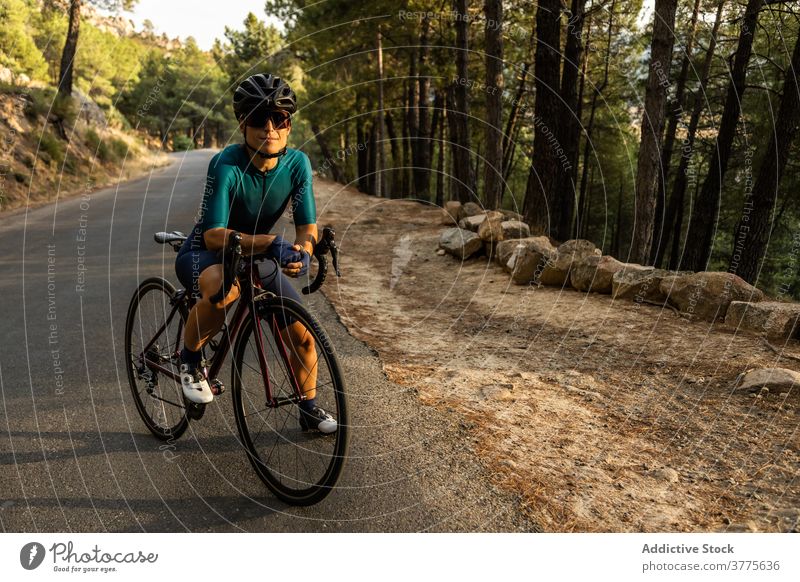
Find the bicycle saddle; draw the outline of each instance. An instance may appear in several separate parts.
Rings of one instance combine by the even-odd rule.
[[[170,232],[158,232],[154,234],[154,239],[157,243],[162,244],[175,242],[182,241],[186,240],[187,236],[183,233],[179,231],[174,231]]]

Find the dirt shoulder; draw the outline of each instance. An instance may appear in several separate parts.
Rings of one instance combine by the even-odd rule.
[[[320,225],[334,224],[340,244],[343,278],[330,280],[324,291],[351,334],[378,351],[388,379],[417,391],[421,403],[459,415],[472,433],[472,451],[489,468],[494,484],[521,496],[520,510],[549,531],[797,531],[800,526],[798,386],[787,393],[757,395],[731,389],[737,375],[748,368],[777,366],[800,370],[797,362],[775,354],[757,337],[732,333],[714,324],[686,321],[669,310],[566,289],[514,285],[498,265],[483,257],[463,262],[436,253],[441,226],[439,209],[414,202],[378,199],[318,178],[314,185]],[[800,344],[794,340],[784,345],[784,354],[800,355]]]

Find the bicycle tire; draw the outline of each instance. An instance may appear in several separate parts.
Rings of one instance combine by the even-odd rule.
[[[190,422],[179,382],[162,376],[164,382],[158,383],[159,375],[155,375],[156,385],[148,391],[148,382],[141,374],[155,373],[151,370],[144,370],[138,359],[138,353],[134,354],[134,334],[143,339],[136,342],[140,353],[143,346],[147,344],[166,319],[172,308],[172,299],[176,292],[174,286],[168,281],[159,277],[153,277],[142,282],[134,293],[129,306],[126,320],[125,341],[125,353],[127,374],[132,394],[138,413],[151,433],[161,440],[177,439],[184,433]],[[177,369],[177,360],[173,355],[177,355],[177,347],[170,344],[169,337],[177,337],[176,344],[181,339],[188,314],[186,303],[182,301],[178,308],[178,312],[167,330],[160,335],[166,337],[166,345],[163,349],[159,341],[155,342],[155,349],[158,354],[170,360]],[[146,324],[136,321],[137,315],[142,312],[143,300],[155,300],[152,312],[156,321]],[[175,413],[168,416],[167,411],[175,408]],[[162,389],[162,384],[168,384],[166,388]],[[158,320],[159,313],[164,319]],[[160,411],[162,417],[157,416]]]
[[[232,391],[235,417],[240,438],[252,466],[263,483],[280,499],[288,504],[304,506],[316,504],[329,494],[341,475],[349,443],[349,430],[345,388],[337,358],[331,343],[318,321],[302,304],[288,298],[272,297],[258,302],[257,317],[248,317],[240,331],[236,342],[232,367]],[[266,344],[275,340],[268,324],[272,316],[280,312],[291,315],[295,320],[303,323],[314,339],[318,362],[324,361],[327,371],[324,376],[318,363],[316,375],[317,402],[337,419],[338,426],[335,432],[327,435],[302,431],[299,424],[299,411],[296,403],[275,407],[266,406],[263,375],[255,345],[253,322],[258,318],[263,333],[265,353],[271,349]],[[277,386],[277,371],[269,374],[274,396],[294,394],[289,385]],[[272,355],[284,374],[291,367],[276,350]],[[256,442],[264,432],[265,425],[269,426],[264,439],[275,442],[268,454],[263,450],[270,447]],[[298,461],[301,454],[317,467],[313,472],[306,461]],[[290,474],[292,454],[295,458],[295,472]],[[263,409],[248,413],[248,407],[255,406]],[[255,435],[256,425],[260,420],[260,427]],[[268,371],[270,365],[265,354]],[[252,363],[244,361],[247,356]]]

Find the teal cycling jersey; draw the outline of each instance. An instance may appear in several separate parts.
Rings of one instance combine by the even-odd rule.
[[[263,172],[253,166],[243,144],[234,144],[217,153],[209,163],[203,198],[201,203],[195,232],[201,233],[213,228],[222,227],[248,234],[267,234],[278,220],[288,204],[291,208],[294,224],[297,226],[316,223],[316,211],[313,193],[311,166],[307,154],[289,147],[273,169]],[[201,248],[205,247],[201,236],[199,241]]]

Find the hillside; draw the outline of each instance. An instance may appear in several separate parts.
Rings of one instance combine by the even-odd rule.
[[[140,137],[108,124],[103,111],[93,102],[84,96],[67,106],[54,98],[55,91],[40,87],[6,87],[0,93],[0,142],[3,148],[0,163],[0,211],[6,211],[28,205],[33,206],[129,179],[167,163],[166,155]]]

